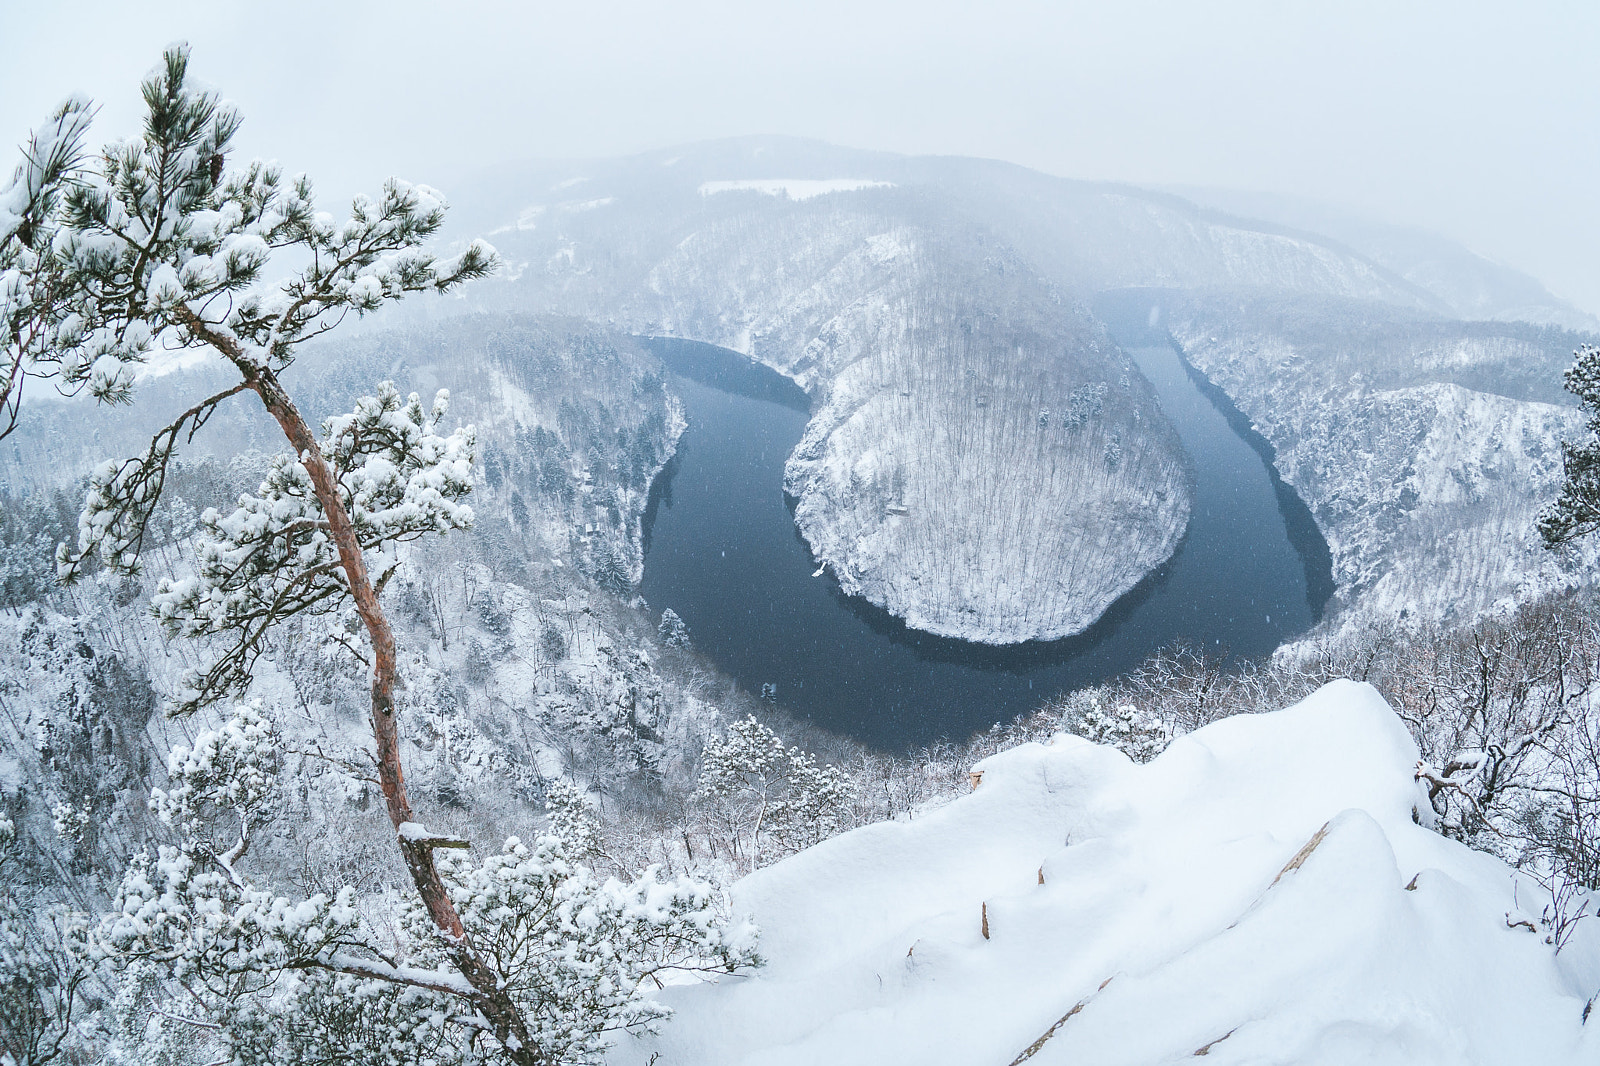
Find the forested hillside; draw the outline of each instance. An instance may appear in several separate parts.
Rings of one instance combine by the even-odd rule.
[[[1576,437],[1582,422],[1570,396],[1560,389],[1561,374],[1582,337],[1556,329],[1511,323],[1460,323],[1369,305],[1228,294],[1183,297],[1165,293],[1165,318],[1189,361],[1234,400],[1274,448],[1279,471],[1309,505],[1333,552],[1337,605],[1347,609],[1342,625],[1416,616],[1465,622],[1556,589],[1590,582],[1596,556],[1592,545],[1553,554],[1542,546],[1532,524],[1537,513],[1555,494],[1563,477],[1559,441]],[[1151,293],[1151,306],[1163,306],[1163,294]]]
[[[524,208],[515,225],[498,234],[514,276],[474,298],[601,317],[639,332],[693,338],[745,352],[792,377],[813,395],[814,418],[787,474],[801,531],[845,587],[930,632],[996,643],[1061,637],[1080,631],[1173,551],[1184,528],[1189,502],[1181,455],[1142,378],[1082,308],[979,224],[954,218],[922,188],[796,186],[797,195],[684,180],[714,164],[703,158],[641,174],[636,168],[558,189],[587,197]]]

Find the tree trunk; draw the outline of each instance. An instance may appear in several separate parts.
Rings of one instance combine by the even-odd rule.
[[[498,975],[478,957],[438,872],[431,842],[406,838],[398,833],[401,824],[415,821],[406,790],[400,754],[394,696],[399,680],[394,636],[365,565],[365,559],[333,473],[321,453],[313,432],[271,370],[254,362],[232,338],[211,330],[193,315],[187,326],[231,361],[279,425],[308,474],[325,515],[357,612],[368,632],[373,653],[371,695],[371,715],[380,785],[397,841],[419,896],[449,949],[449,958],[475,991],[469,1002],[488,1022],[512,1061],[522,1066],[546,1066],[532,1047],[528,1030],[513,1000],[502,986]]]

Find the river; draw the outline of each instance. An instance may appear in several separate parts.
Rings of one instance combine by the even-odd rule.
[[[689,423],[673,461],[655,485],[646,519],[646,556],[641,592],[656,613],[669,606],[686,621],[694,645],[753,694],[774,685],[777,703],[790,712],[883,750],[905,750],[943,738],[957,739],[1032,710],[1052,695],[1130,671],[1156,649],[1180,640],[1233,656],[1259,657],[1311,625],[1331,589],[1326,546],[1297,498],[1275,478],[1265,445],[1229,402],[1187,366],[1175,348],[1139,334],[1127,349],[1154,388],[1193,462],[1196,497],[1188,531],[1174,557],[1121,599],[1090,629],[1072,638],[999,648],[918,633],[877,607],[841,593],[831,573],[813,576],[818,566],[799,534],[782,488],[784,464],[809,419],[807,396],[791,381],[735,352],[687,341],[661,338],[650,342],[672,373],[672,387],[683,398]]]

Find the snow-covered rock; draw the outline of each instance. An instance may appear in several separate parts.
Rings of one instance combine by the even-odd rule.
[[[973,793],[917,820],[860,828],[742,880],[734,903],[759,921],[769,965],[755,976],[669,990],[678,1014],[658,1038],[622,1043],[615,1061],[715,1064],[1147,1064],[1191,1059],[1241,1063],[1563,1064],[1597,1061],[1600,1025],[1582,1025],[1585,1001],[1600,985],[1600,938],[1586,930],[1558,956],[1537,929],[1541,898],[1536,886],[1500,863],[1418,825],[1427,804],[1413,777],[1418,752],[1403,725],[1374,689],[1337,681],[1288,711],[1224,720],[1179,740],[1146,766],[1070,735],[1013,749],[977,765],[982,782]]]

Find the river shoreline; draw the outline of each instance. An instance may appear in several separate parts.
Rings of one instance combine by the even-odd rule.
[[[687,621],[695,646],[752,693],[771,685],[784,709],[880,749],[903,750],[943,738],[959,738],[1031,710],[1055,694],[1123,674],[1160,647],[1183,639],[1214,654],[1260,657],[1316,620],[1314,550],[1290,525],[1270,464],[1205,390],[1174,346],[1129,350],[1156,387],[1204,481],[1189,528],[1176,551],[1084,632],[1063,640],[994,646],[923,634],[869,602],[843,594],[830,573],[817,574],[816,562],[792,521],[793,501],[782,496],[782,466],[810,417],[810,399],[793,382],[737,353],[676,339],[650,343],[667,364],[691,422],[673,462],[652,489],[642,592],[655,611],[670,607]]]

